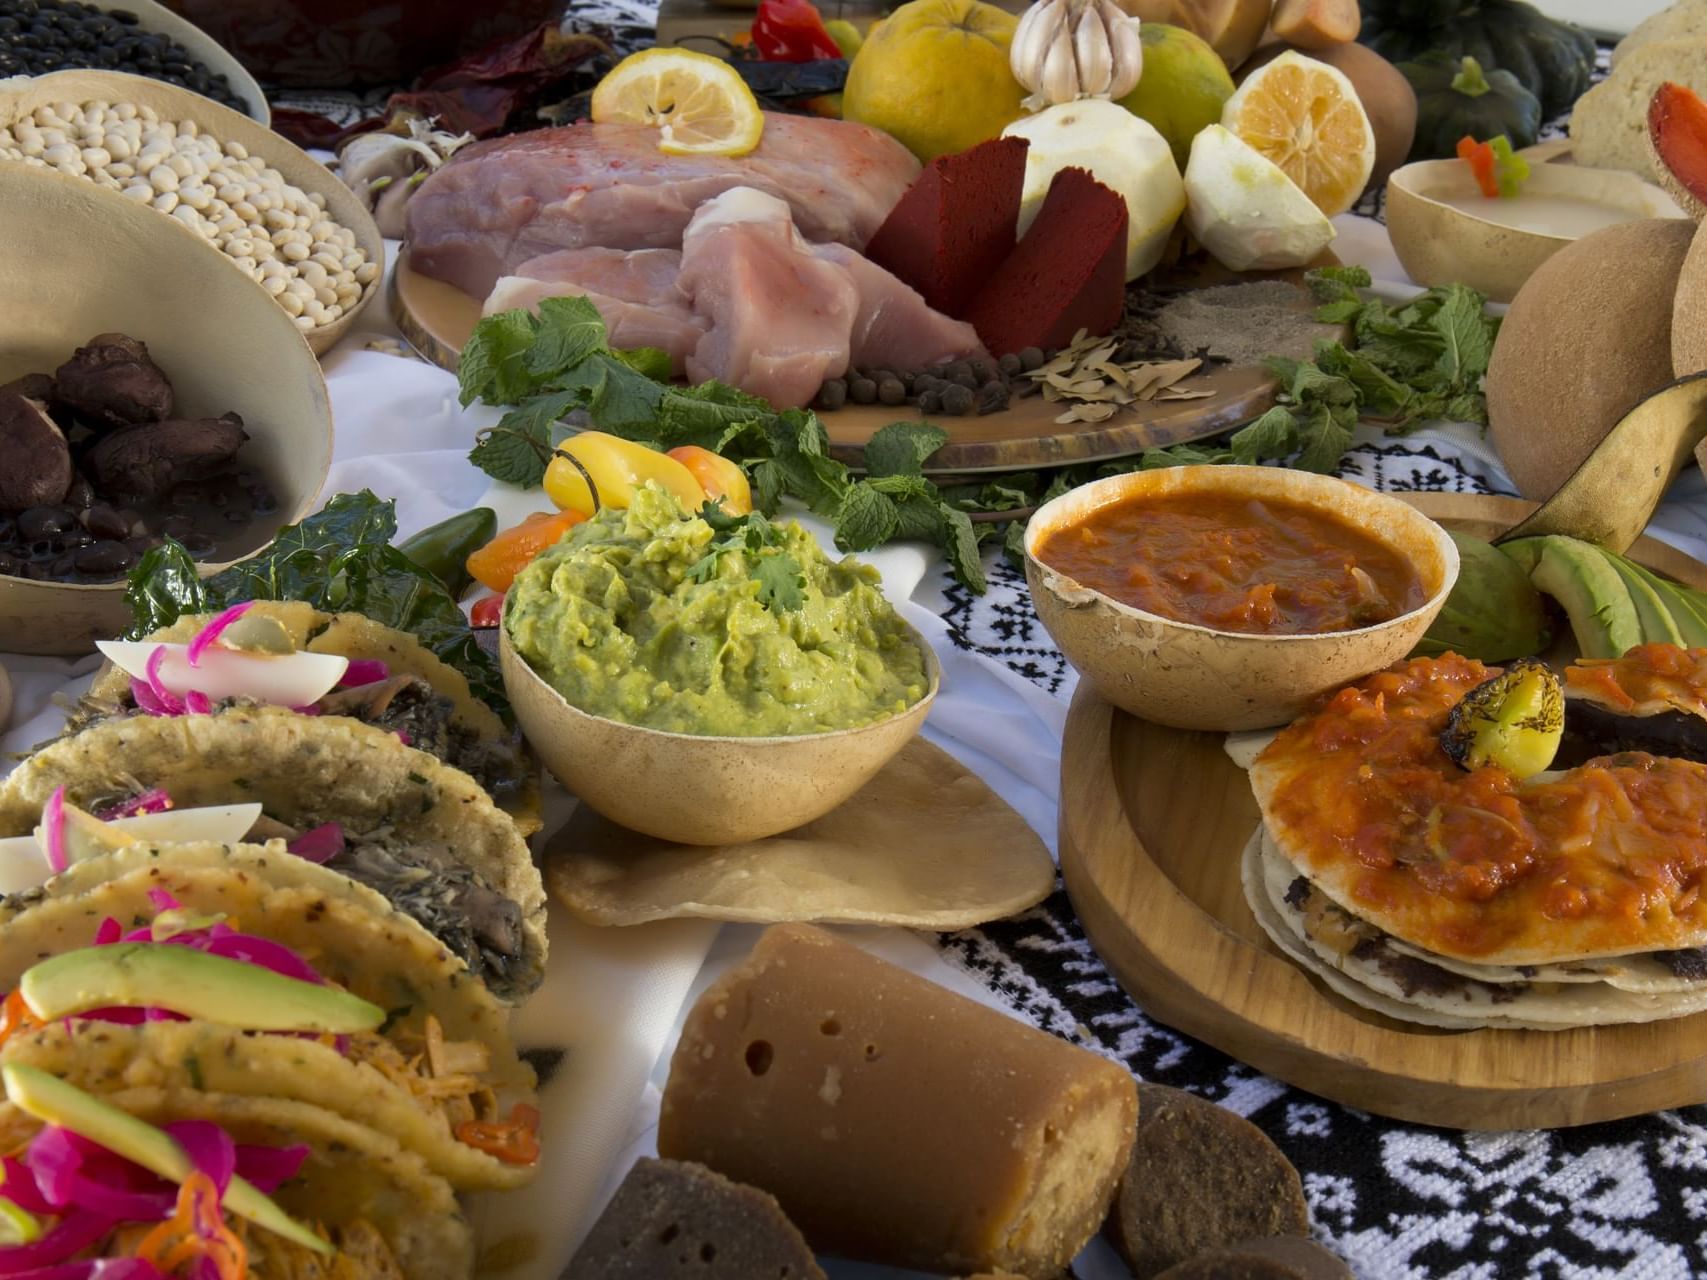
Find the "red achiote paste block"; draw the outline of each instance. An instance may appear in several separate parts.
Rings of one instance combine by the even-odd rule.
[[[983,142],[961,153],[935,158],[902,197],[864,249],[865,256],[916,289],[932,308],[960,319],[974,295],[1014,248],[1028,143],[1022,138],[1000,138]]]
[[[990,351],[999,356],[1034,346],[1046,350],[1067,346],[1080,328],[1096,336],[1112,332],[1123,315],[1128,215],[1124,199],[1080,168],[1065,168],[1055,175],[1038,215],[1016,248],[978,293],[964,318],[971,322]]]

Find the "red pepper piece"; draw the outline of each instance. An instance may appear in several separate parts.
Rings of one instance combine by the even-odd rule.
[[[483,597],[474,604],[471,610],[471,626],[476,629],[492,628],[498,626],[502,619],[504,596],[500,594]]]
[[[842,58],[842,52],[828,31],[816,6],[809,0],[761,0],[751,28],[753,43],[765,61],[780,62],[807,62]]]
[[[1477,141],[1467,134],[1457,143],[1457,156],[1468,164],[1483,195],[1488,198],[1497,198],[1500,194],[1497,180],[1496,159],[1491,143]]]
[[[537,1108],[518,1102],[512,1108],[508,1122],[471,1120],[460,1123],[454,1131],[458,1140],[509,1164],[531,1164],[537,1162],[540,1154],[538,1135],[541,1117]]]
[[[1696,199],[1707,202],[1707,102],[1686,86],[1673,82],[1667,82],[1658,87],[1651,101],[1648,116],[1650,135],[1658,155],[1677,181]]]

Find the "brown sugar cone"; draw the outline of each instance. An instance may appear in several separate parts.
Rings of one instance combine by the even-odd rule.
[[[766,931],[745,963],[710,987],[688,1015],[663,1098],[657,1148],[663,1156],[698,1162],[773,1194],[819,1252],[952,1274],[1005,1271],[1035,1280],[1053,1280],[1100,1226],[1132,1141],[1138,1101],[1133,1080],[1120,1066],[935,985],[814,927],[789,923]]]

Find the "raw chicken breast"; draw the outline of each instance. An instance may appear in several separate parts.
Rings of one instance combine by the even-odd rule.
[[[846,270],[858,290],[860,301],[850,337],[851,364],[858,367],[916,370],[955,360],[987,354],[973,326],[934,310],[915,289],[859,253],[840,244],[814,246],[815,255]]]
[[[484,315],[517,308],[536,310],[542,298],[584,295],[595,305],[607,327],[609,345],[617,350],[653,346],[669,353],[673,375],[683,375],[686,358],[705,333],[709,322],[694,314],[676,284],[683,254],[675,249],[620,250],[603,247],[560,251],[528,260],[517,267],[514,274],[501,277],[483,306]]]
[[[858,124],[814,117],[766,113],[763,140],[755,151],[743,157],[671,156],[658,151],[656,130],[640,125],[590,123],[518,134],[465,147],[424,182],[408,203],[408,236],[412,268],[484,299],[500,276],[512,273],[522,262],[556,250],[594,246],[623,249],[680,247],[684,231],[700,204],[736,186],[752,187],[787,202],[807,238],[862,247],[921,170],[904,146],[882,132]]]
[[[689,380],[720,379],[783,408],[807,405],[826,379],[841,376],[848,368],[850,335],[860,308],[860,293],[846,269],[819,257],[795,228],[788,203],[753,188],[737,187],[702,204],[686,229],[678,287],[691,299],[694,312],[711,326],[685,362]]]

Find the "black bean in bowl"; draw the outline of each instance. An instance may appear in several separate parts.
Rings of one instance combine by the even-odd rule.
[[[120,9],[108,11],[67,0],[0,0],[0,78],[12,75],[38,75],[71,68],[110,70],[140,75],[191,90],[248,115],[251,106],[238,96],[223,73],[212,71],[168,35],[142,29],[136,14]]]

